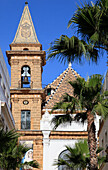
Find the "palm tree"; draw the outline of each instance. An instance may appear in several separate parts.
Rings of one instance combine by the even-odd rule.
[[[85,4],[81,6],[83,7],[78,7],[77,11],[74,14],[68,23],[68,27],[73,26],[73,28],[77,28],[76,31],[78,37],[73,36],[70,38],[65,35],[63,35],[58,39],[52,42],[48,51],[48,59],[52,59],[56,57],[60,61],[68,62],[70,61],[72,62],[76,60],[80,63],[84,55],[87,60],[91,60],[96,63],[99,57],[99,54],[101,50],[105,50],[108,54],[108,0],[97,0],[95,4],[93,2],[89,3],[83,3]]]
[[[59,157],[58,160],[55,160],[54,165],[57,165],[58,167],[62,165],[64,165],[64,166],[69,168],[72,169],[83,168],[81,169],[89,168],[89,151],[88,147],[87,142],[85,139],[84,141],[80,141],[76,143],[75,144],[74,148],[70,147],[71,146],[66,146],[65,154],[64,152],[63,154],[63,158]]]
[[[17,132],[16,134],[16,130],[12,129],[14,130],[6,131],[4,131],[4,129],[0,129],[0,153],[1,153],[3,148],[5,148],[5,147],[9,141],[14,140],[12,139],[16,139],[20,136]]]
[[[82,39],[89,43],[91,43],[94,47],[94,48],[98,50],[101,49],[106,50],[108,53],[108,0],[97,0],[95,4],[93,2],[89,3],[85,3],[82,7],[78,7],[78,9],[77,10],[69,21],[68,23],[68,27],[72,26],[77,27],[77,28],[76,32],[80,35]]]
[[[34,167],[34,168],[38,168],[39,166],[37,162],[35,161],[27,162],[23,163],[25,164],[21,163],[21,161],[24,155],[30,148],[25,147],[19,143],[18,145],[18,137],[21,135],[19,134],[14,130],[12,130],[8,132],[6,132],[2,129],[1,131],[0,129],[0,167],[6,170],[10,170],[11,169],[15,170],[17,168],[23,167],[24,165],[28,165]]]
[[[94,119],[96,114],[101,115],[105,118],[108,116],[108,100],[106,97],[105,99],[106,92],[102,92],[102,79],[103,79],[101,75],[92,75],[86,82],[85,79],[81,78],[77,78],[77,80],[73,82],[69,82],[73,88],[74,92],[74,96],[69,96],[71,95],[67,94],[64,96],[62,101],[56,104],[55,105],[52,110],[52,111],[58,109],[63,109],[66,114],[62,115],[63,116],[59,115],[55,116],[52,120],[52,124],[53,122],[55,126],[54,125],[55,130],[59,125],[67,122],[72,123],[72,121],[77,121],[82,120],[80,121],[84,123],[86,119],[87,121],[88,140],[88,144],[90,153],[90,169],[92,170],[96,170],[97,168],[98,163],[97,156],[96,152],[97,148],[95,133],[95,128]],[[77,113],[73,118],[72,115],[74,113]],[[77,114],[78,110],[81,112]]]
[[[81,40],[77,37],[73,36],[69,39],[66,35],[62,35],[59,39],[57,39],[53,42],[52,42],[48,52],[48,59],[51,59],[56,58],[61,62],[69,62],[78,61],[79,63],[83,61],[83,57],[84,55],[87,60],[93,60],[91,61],[97,62],[99,55],[100,49],[106,50],[108,53],[108,1],[106,0],[97,0],[95,4],[91,3],[87,3],[82,6],[82,8],[78,7],[78,9],[75,13],[73,17],[71,19],[68,24],[68,27],[73,24],[73,26],[77,26],[77,32]],[[86,101],[83,104],[83,99],[80,104],[78,100],[77,99],[67,94],[62,102],[58,103],[54,108],[56,109],[60,107],[64,109],[66,113],[75,111],[76,106],[77,106],[81,109],[85,109],[85,114],[83,111],[82,114],[77,114],[75,118],[80,121],[80,118],[82,122],[87,119],[88,121],[88,134],[92,134],[90,135],[92,136],[88,135],[89,140],[88,138],[90,153],[90,159],[91,169],[96,169],[97,165],[96,146],[95,132],[94,117],[92,113],[97,111],[93,109],[98,109],[98,114],[102,114],[106,117],[108,111],[107,110],[106,104],[105,102],[105,106],[100,104],[99,102],[95,103],[95,99],[101,101],[99,100],[104,99],[102,95],[100,96],[100,92],[98,92],[99,98],[93,94],[92,94],[95,90],[93,86],[93,92],[91,87],[90,89],[89,87],[89,94],[85,85],[86,84],[87,85],[86,81],[84,79],[80,79],[82,80],[79,80],[79,92],[81,93],[79,97],[83,96],[84,101],[86,98],[88,106],[87,108]],[[52,120],[55,121],[55,128],[61,123],[69,121],[70,123],[73,120],[69,113],[64,116],[56,116],[56,118]],[[91,83],[95,84],[95,81],[100,81],[99,79],[94,77],[95,78],[91,78],[87,81],[93,82]],[[83,95],[80,90],[84,91],[82,92],[86,94],[90,97],[88,97]],[[77,91],[75,89],[75,95],[79,95]],[[100,91],[101,87],[100,85],[100,89],[96,88],[97,92],[99,89]],[[92,97],[94,97],[94,101],[92,101]],[[82,88],[83,87],[82,89],[80,88],[80,84]],[[99,87],[98,84],[97,82],[97,86]],[[91,105],[88,103],[91,102]],[[104,101],[106,102],[106,100],[102,100]],[[71,85],[73,86],[72,82]],[[94,104],[97,104],[97,108],[96,105]],[[69,103],[66,102],[68,101]]]
[[[69,62],[67,63],[71,62],[76,61],[80,63],[83,61],[83,57],[84,55],[87,60],[92,60],[93,62],[97,62],[98,56],[97,50],[92,47],[92,46],[87,44],[84,40],[79,40],[77,37],[73,36],[70,38],[65,35],[63,35],[58,39],[57,39],[53,42],[52,42],[48,51],[48,56],[47,60],[56,58],[57,59],[61,62]]]
[[[79,141],[76,143],[75,144],[74,148],[70,147],[71,146],[66,146],[66,149],[64,153],[63,151],[63,155],[61,158],[61,154],[58,159],[59,160],[55,160],[54,165],[57,165],[59,168],[61,165],[70,168],[68,169],[73,169],[77,170],[78,168],[82,168],[80,169],[85,170],[87,168],[89,170],[90,168],[90,156],[88,147],[87,140],[83,140],[85,141]],[[98,156],[98,164],[99,168],[101,164],[107,160],[105,159],[107,158]],[[104,149],[102,148],[98,148],[97,150],[97,154],[101,152]]]

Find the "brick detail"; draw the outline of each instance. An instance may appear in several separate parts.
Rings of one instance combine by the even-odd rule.
[[[33,158],[35,161],[36,159],[39,164],[39,166],[40,168],[38,169],[43,170],[43,143],[42,139],[36,138],[38,139],[34,140],[33,145]],[[35,169],[35,168],[34,167],[34,169]]]
[[[39,130],[40,128],[41,111],[41,95],[25,95],[27,94],[23,95],[24,94],[20,95],[16,95],[18,96],[16,98],[15,95],[11,95],[12,109],[13,116],[15,121],[15,125],[16,129],[20,130],[21,128],[21,110],[30,110],[31,112],[31,130]],[[26,105],[23,104],[24,99],[25,100],[28,100],[29,103]]]
[[[43,142],[42,138],[43,140],[43,135],[41,131],[37,131],[38,130],[34,131],[16,131],[22,135],[19,139],[19,141],[27,141],[31,140],[30,141],[32,140],[33,142],[33,160],[36,160],[39,164],[40,168],[38,169],[43,170]],[[33,170],[38,170],[34,168],[33,168]]]
[[[17,59],[17,60],[13,58],[11,60],[11,89],[16,89],[20,87],[21,85],[21,69],[24,65],[28,65],[30,67],[31,71],[31,83],[33,84],[32,87],[34,89],[38,89],[42,88],[41,83],[41,75],[42,71],[41,66],[41,58],[37,59],[32,58],[34,59],[29,58],[31,57],[26,57],[28,59],[24,59],[26,58],[24,57],[20,58]]]
[[[81,132],[80,131],[78,132],[75,131],[71,132],[72,131],[68,132],[70,131],[65,132],[67,131],[63,132],[65,131],[60,132],[62,131],[57,131],[53,132],[53,130],[50,135],[50,139],[87,139],[88,137],[88,132],[85,131]]]

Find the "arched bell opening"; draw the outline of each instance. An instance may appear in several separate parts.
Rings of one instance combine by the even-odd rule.
[[[21,69],[21,88],[30,88],[31,86],[31,70],[29,66],[28,65],[24,65]]]

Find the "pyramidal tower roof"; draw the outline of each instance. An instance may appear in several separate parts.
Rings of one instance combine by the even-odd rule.
[[[14,39],[12,43],[12,44],[15,43],[39,43],[39,41],[38,41],[34,26],[32,20],[30,12],[28,7],[28,3],[25,3],[25,6],[23,12],[18,28]]]

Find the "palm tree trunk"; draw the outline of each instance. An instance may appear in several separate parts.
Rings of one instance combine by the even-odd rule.
[[[94,118],[94,114],[93,116],[89,110],[87,113],[88,128],[87,126],[88,136],[88,143],[90,154],[90,170],[97,170],[98,168],[98,164],[96,150],[96,145],[97,147],[96,143],[95,130]]]

